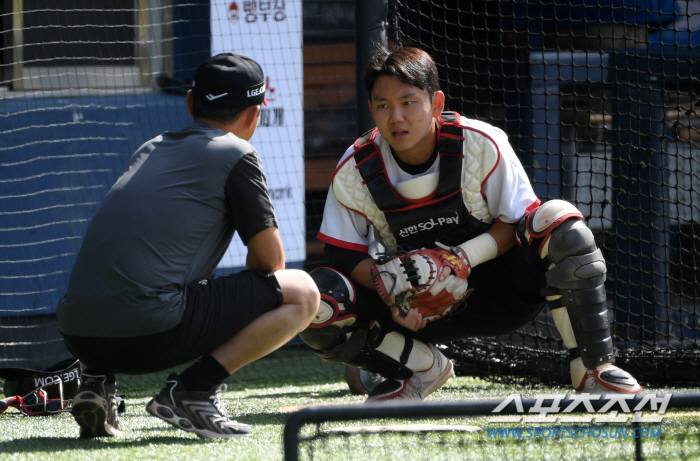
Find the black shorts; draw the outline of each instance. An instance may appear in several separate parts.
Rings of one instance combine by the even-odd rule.
[[[280,306],[283,302],[283,293],[273,272],[248,270],[191,284],[186,287],[186,308],[181,322],[177,326],[163,332],[145,336],[126,338],[100,338],[63,335],[69,350],[91,371],[113,374],[144,374],[168,369],[195,359],[217,348],[263,314]]]

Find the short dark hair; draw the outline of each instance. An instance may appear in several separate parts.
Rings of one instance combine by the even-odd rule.
[[[196,100],[193,100],[193,105],[192,109],[194,119],[206,119],[221,123],[232,123],[247,109],[252,106],[241,107],[237,106],[220,107],[208,105]]]
[[[373,87],[378,77],[382,75],[396,76],[400,81],[417,87],[428,92],[432,100],[434,93],[439,90],[439,85],[436,64],[428,53],[420,49],[412,47],[405,47],[396,49],[390,52],[381,46],[371,58],[364,74],[364,84],[370,98],[372,93]]]

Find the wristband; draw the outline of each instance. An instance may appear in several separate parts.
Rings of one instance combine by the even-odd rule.
[[[498,246],[494,238],[489,233],[484,233],[457,246],[459,247],[466,255],[472,268],[484,262],[495,258],[498,253]]]

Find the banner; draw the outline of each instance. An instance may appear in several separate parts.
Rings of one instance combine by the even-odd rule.
[[[258,130],[250,141],[262,159],[271,199],[276,212],[287,264],[292,267],[301,267],[306,258],[305,243],[303,103],[302,0],[249,0],[233,1],[211,0],[211,11],[212,55],[224,52],[238,52],[255,59],[261,66],[266,77],[266,97],[268,105],[264,106]],[[245,265],[246,248],[236,235],[218,268],[237,268]]]

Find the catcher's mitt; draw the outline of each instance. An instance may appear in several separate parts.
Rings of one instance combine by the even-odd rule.
[[[380,255],[371,269],[372,279],[383,302],[390,306],[397,306],[404,314],[416,307],[426,321],[431,322],[447,316],[452,308],[467,296],[469,292],[467,280],[471,272],[471,267],[465,254],[457,248],[447,249],[424,249],[407,252],[399,252]],[[439,275],[446,266],[453,271],[445,280],[439,281]]]

